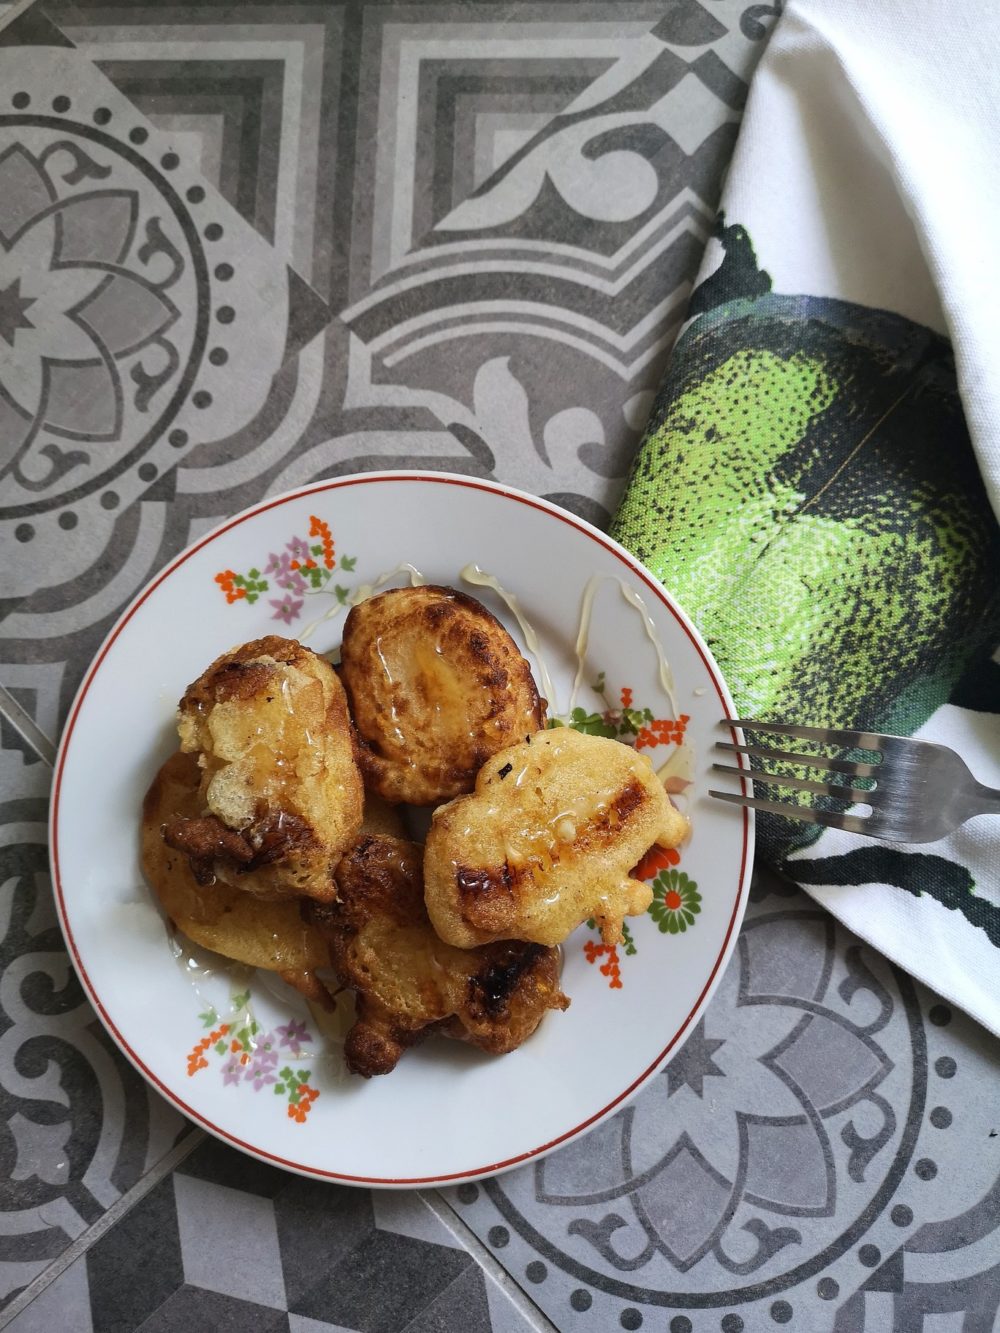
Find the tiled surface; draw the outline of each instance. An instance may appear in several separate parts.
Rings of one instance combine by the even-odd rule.
[[[371,1194],[303,1181],[251,1162],[190,1129],[116,1055],[77,988],[54,921],[44,840],[51,746],[90,655],[120,609],[160,565],[218,520],[263,496],[321,476],[399,464],[497,476],[605,523],[684,307],[754,64],[775,8],[727,0],[623,0],[613,10],[575,0],[542,4],[50,4],[40,0],[0,29],[0,907],[0,1298],[14,1330],[440,1330],[611,1329],[847,1331],[993,1329],[1000,1300],[1000,1151],[996,1045],[851,940],[801,897],[761,883],[739,954],[697,1035],[630,1110],[540,1166],[440,1196]],[[96,339],[64,316],[85,302]]]
[[[417,1195],[405,1199],[385,1213],[371,1194],[304,1180],[247,1160],[212,1141],[205,1141],[79,1258],[9,1325],[18,1333],[39,1327],[39,1310],[50,1320],[61,1310],[73,1329],[286,1329],[297,1326],[305,1330],[358,1329],[384,1333],[405,1328],[424,1333],[451,1326],[448,1311],[459,1311],[469,1333],[488,1333],[491,1327],[486,1276],[465,1250],[460,1248]],[[511,1307],[506,1327],[526,1327]],[[73,1314],[83,1298],[90,1322]]]
[[[283,1329],[322,1333],[332,1330],[427,1333],[459,1327],[477,1333],[501,1330],[519,1333],[531,1326],[417,1195],[401,1196],[385,1208],[376,1195],[304,1180],[246,1160],[212,1141],[205,1141],[66,1269],[8,1325],[18,1333],[43,1329],[102,1330]]]
[[[797,891],[766,893],[760,882],[734,960],[698,1031],[679,1056],[628,1109],[588,1138],[533,1167],[447,1193],[456,1209],[559,1327],[762,1330],[786,1323],[797,1329],[921,1330],[922,1313],[957,1312],[955,1328],[992,1328],[1000,1295],[1000,1114],[996,1094],[997,1042],[874,954]]]

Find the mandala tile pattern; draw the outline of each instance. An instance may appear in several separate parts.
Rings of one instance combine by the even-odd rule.
[[[716,1310],[724,1328],[764,1329],[794,1319],[794,1327],[845,1330],[918,1330],[923,1313],[961,1311],[974,1327],[991,1328],[1000,1304],[996,1255],[1000,1153],[990,1084],[996,1044],[853,939],[795,890],[764,899],[760,886],[734,960],[705,1016],[682,1051],[636,1102],[583,1140],[529,1168],[449,1194],[465,1218],[505,1264],[536,1287],[535,1298],[556,1323],[588,1310],[601,1326],[640,1327],[630,1310],[653,1322],[670,1310],[674,1333]],[[939,1216],[934,1184],[948,1173],[960,1209],[949,1221],[921,1223],[921,1215]],[[960,1166],[971,1141],[984,1153],[973,1170]],[[958,1021],[962,1037],[946,1042]],[[948,1135],[961,1121],[961,1141]]]
[[[98,4],[33,6],[33,29],[17,21],[24,42],[59,42],[64,60],[90,59],[115,85],[81,103],[69,84],[70,120],[112,110],[107,129],[150,128],[141,153],[157,169],[168,151],[207,176],[343,317],[335,320],[272,380],[268,371],[236,380],[231,362],[217,369],[242,391],[225,399],[245,406],[244,424],[215,430],[216,402],[196,413],[196,431],[173,426],[144,477],[129,472],[130,497],[117,485],[94,515],[64,515],[54,544],[38,535],[21,557],[36,567],[38,550],[58,550],[68,567],[61,583],[0,607],[13,658],[68,662],[61,705],[65,711],[82,669],[119,609],[154,570],[219,518],[261,497],[322,475],[402,464],[489,474],[550,496],[603,524],[608,517],[698,259],[752,66],[773,13],[749,19],[737,0],[625,6],[613,25],[581,5],[514,8],[501,21],[470,7],[359,7],[354,17],[292,1],[241,9],[239,23],[222,22],[211,4],[178,10],[136,6],[125,26]],[[390,324],[455,306],[468,336],[440,342],[417,357],[430,379],[387,373],[375,343]],[[491,180],[525,174],[540,184],[539,205],[468,235],[435,228]],[[325,321],[304,283],[289,277],[288,348],[300,348]],[[537,333],[521,336],[488,326],[498,272],[510,300],[542,318]],[[405,224],[413,259],[384,274],[372,252],[379,236]],[[413,90],[421,105],[414,147],[399,150],[388,181],[381,133],[409,123]],[[234,275],[218,298],[242,319],[244,282],[252,299],[256,278],[228,255]],[[602,218],[601,183],[608,168],[623,170],[621,222]],[[453,177],[446,212],[424,167],[431,160]],[[225,206],[205,183],[206,199],[190,208],[207,226]],[[383,312],[371,326],[354,309],[370,296]],[[41,64],[52,62],[52,46],[25,47]],[[651,170],[659,182],[654,202],[643,203]],[[556,175],[569,202],[548,181],[551,154]],[[610,369],[603,349],[613,345],[620,367]],[[255,332],[278,321],[251,316]],[[235,344],[254,347],[230,324]],[[225,236],[243,236],[237,217]]]
[[[725,985],[681,1054],[633,1107],[536,1169],[429,1199],[461,1236],[470,1225],[507,1277],[511,1301],[418,1198],[336,1190],[271,1172],[191,1133],[114,1052],[79,994],[54,924],[44,847],[48,756],[84,667],[116,615],[153,572],[218,520],[266,495],[323,476],[386,466],[445,468],[517,483],[604,523],[684,309],[756,57],[779,6],[734,0],[625,0],[613,13],[584,4],[317,6],[306,0],[251,5],[113,6],[38,2],[0,29],[0,917],[0,1162],[7,1185],[0,1217],[0,1295],[18,1333],[97,1328],[465,1329],[590,1328],[897,1330],[992,1327],[997,1317],[1000,1142],[995,1103],[997,1045],[830,926],[801,896],[766,882]]]
[[[73,50],[38,49],[31,64],[8,46],[0,57],[0,297],[0,558],[5,564],[4,597],[29,597],[54,578],[65,586],[105,549],[120,511],[172,468],[196,439],[225,436],[255,416],[266,400],[271,379],[301,334],[292,324],[302,314],[308,289],[222,199],[212,198],[169,139],[161,138],[85,59]],[[327,308],[311,293],[314,311]],[[52,88],[73,90],[53,97]]]

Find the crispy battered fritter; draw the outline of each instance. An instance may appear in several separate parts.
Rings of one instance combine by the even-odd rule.
[[[160,831],[165,823],[195,816],[200,806],[199,787],[201,775],[195,754],[176,753],[160,768],[143,801],[141,832],[141,853],[143,872],[171,922],[194,943],[241,963],[275,972],[309,998],[329,1005],[329,995],[316,975],[316,969],[328,966],[328,950],[321,934],[302,920],[297,901],[267,902],[225,884],[198,885],[187,856],[167,846]]]
[[[336,869],[339,900],[333,905],[303,904],[303,910],[328,938],[331,963],[341,984],[356,991],[356,1020],[346,1039],[345,1058],[351,1071],[367,1076],[391,1072],[405,1050],[432,1031],[468,1041],[491,1053],[502,1054],[514,1050],[535,1030],[548,1008],[565,1009],[569,1002],[559,989],[559,965],[557,951],[521,942],[503,942],[475,950],[457,950],[436,938],[424,906],[420,846],[393,837],[363,836]]]
[[[620,742],[559,728],[538,734],[490,758],[479,773],[474,792],[437,809],[426,842],[424,865],[426,901],[431,920],[440,938],[462,949],[511,937],[555,946],[583,922],[594,917],[607,944],[621,941],[623,916],[643,913],[651,902],[651,888],[628,874],[652,845],[676,847],[687,834],[687,820],[674,808],[647,759]]]
[[[350,612],[345,623],[341,656],[341,672],[360,742],[360,759],[366,783],[388,801],[427,806],[471,790],[480,765],[492,754],[544,725],[545,711],[528,664],[507,631],[481,603],[457,590],[430,585],[388,591],[363,601]]]
[[[188,689],[179,705],[178,724],[182,751],[197,754],[201,772],[200,805],[191,818],[168,820],[163,836],[169,846],[186,854],[199,884],[219,879],[241,890],[271,898],[289,896],[334,897],[332,869],[359,832],[362,816],[363,790],[343,686],[327,661],[294,640],[270,636],[237,647],[216,660]]]

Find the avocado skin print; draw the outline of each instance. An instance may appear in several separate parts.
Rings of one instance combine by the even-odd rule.
[[[773,293],[745,230],[719,222],[724,262],[694,293],[691,322],[679,339],[612,533],[650,567],[693,618],[719,661],[743,717],[911,733],[947,700],[971,658],[1000,641],[1000,539],[966,432],[948,340],[898,315],[834,299]],[[764,815],[758,822],[760,852],[773,863],[819,836],[818,827]]]

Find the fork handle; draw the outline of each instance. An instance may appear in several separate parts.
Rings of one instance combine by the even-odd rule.
[[[991,788],[977,781],[972,791],[972,799],[977,807],[975,814],[1000,814],[1000,790]]]

